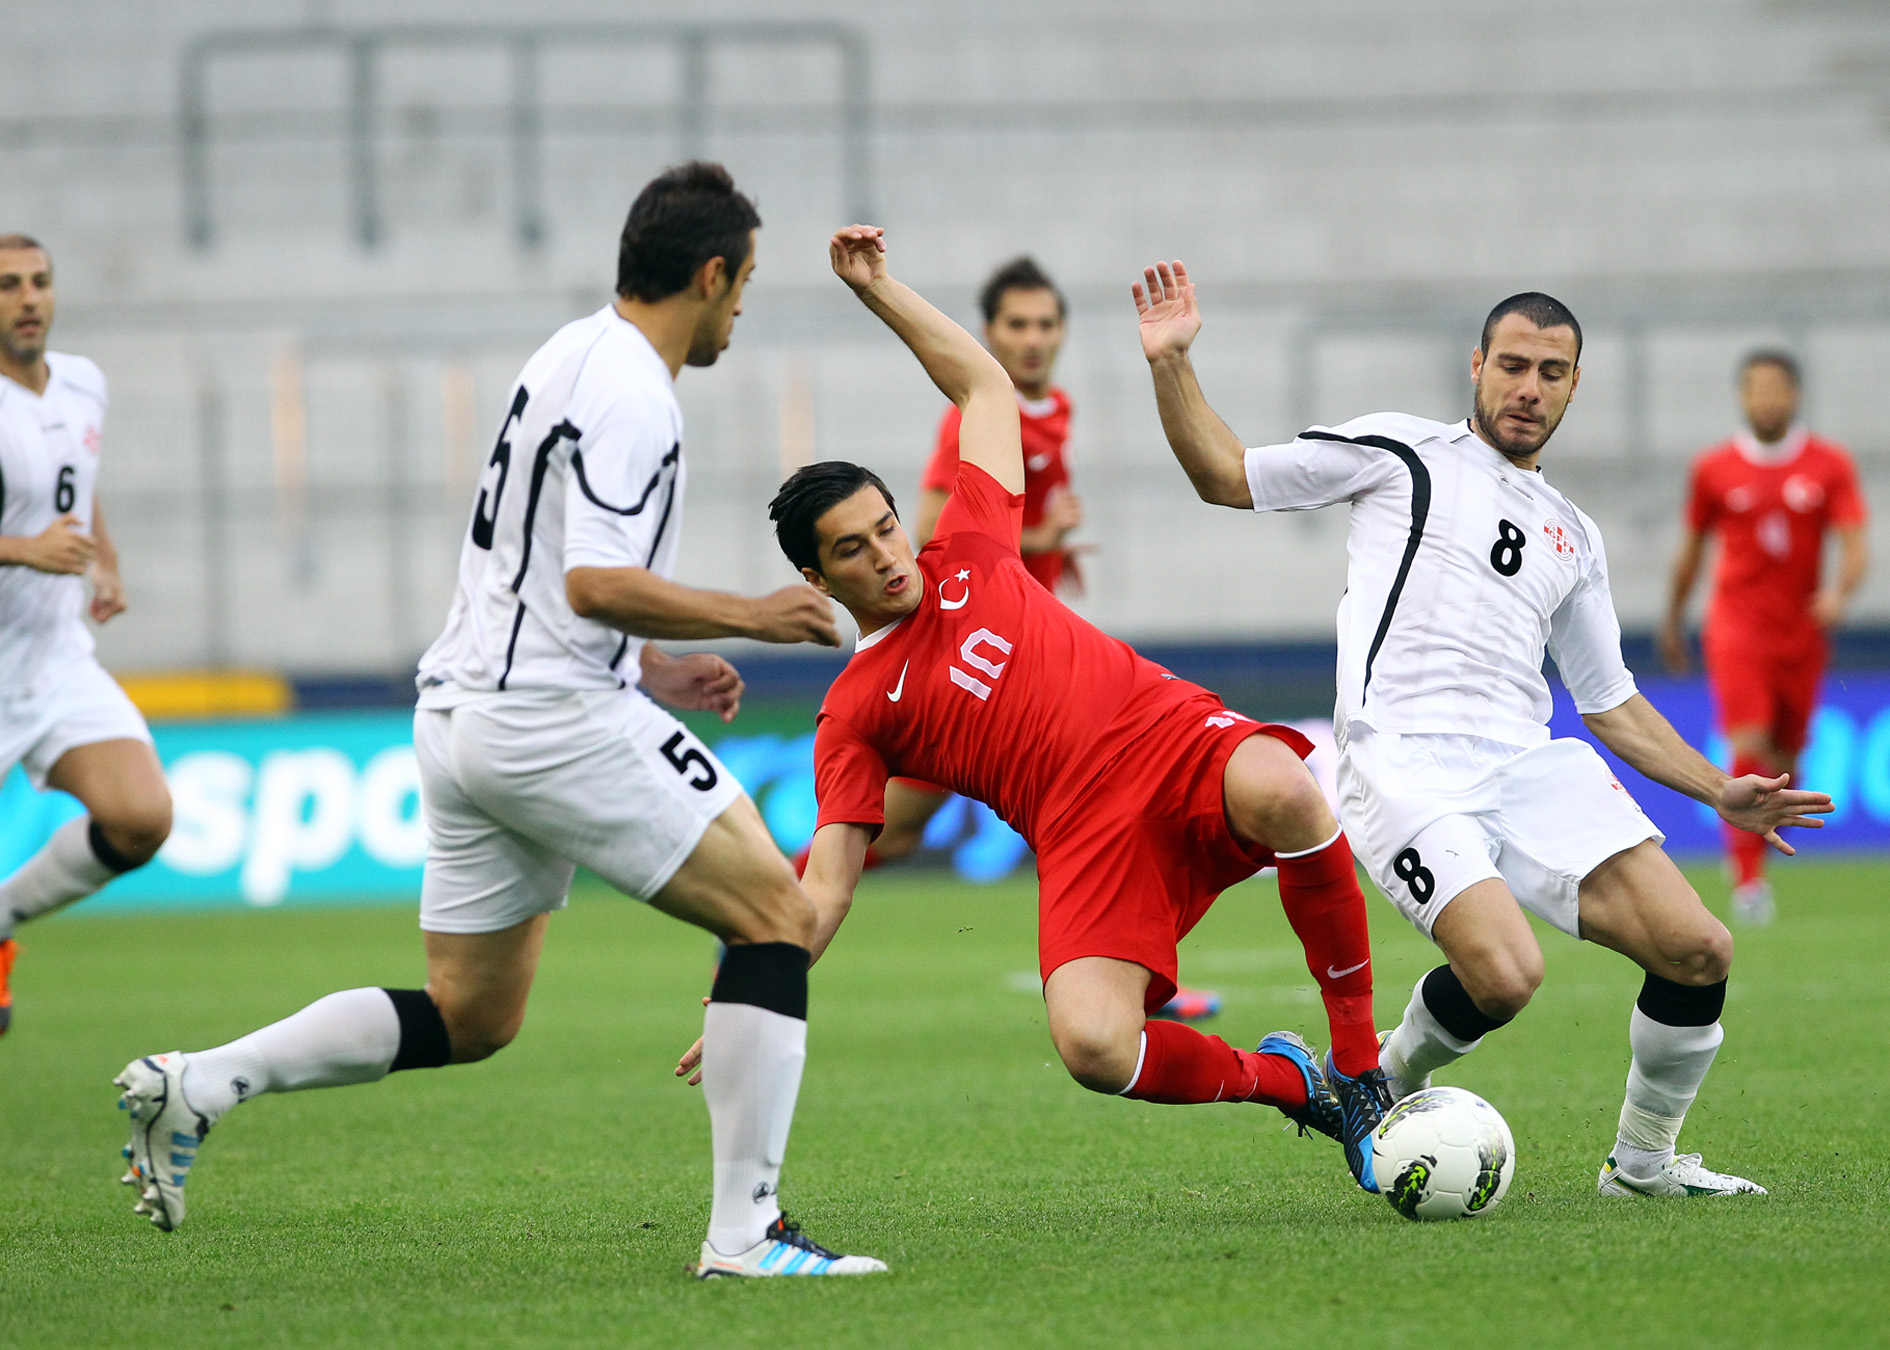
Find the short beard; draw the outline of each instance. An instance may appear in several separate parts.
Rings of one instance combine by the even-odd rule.
[[[18,367],[28,369],[35,367],[45,354],[46,344],[42,342],[36,346],[23,348],[4,337],[0,337],[0,353],[4,353],[6,359]]]
[[[708,367],[716,363],[722,349],[719,339],[718,326],[703,330],[699,330],[693,337],[692,343],[685,358],[685,365],[692,367]]]
[[[1547,423],[1540,441],[1533,444],[1521,444],[1503,436],[1492,419],[1486,416],[1480,396],[1474,401],[1473,412],[1475,426],[1481,431],[1485,439],[1507,458],[1514,460],[1523,460],[1539,452],[1551,437],[1558,423]]]

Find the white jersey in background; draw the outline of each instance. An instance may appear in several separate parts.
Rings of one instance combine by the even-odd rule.
[[[0,536],[36,537],[65,514],[78,517],[80,531],[90,531],[107,392],[103,374],[92,361],[80,356],[48,351],[49,380],[39,396],[8,378],[0,377]],[[40,691],[59,680],[62,670],[93,652],[94,640],[84,622],[85,582],[81,576],[47,574],[23,565],[0,567],[0,694],[16,696]]]
[[[565,572],[572,567],[642,567],[668,579],[675,568],[685,475],[681,454],[682,418],[668,367],[639,329],[608,307],[562,328],[529,360],[508,397],[506,417],[480,483],[447,625],[419,664],[420,707],[448,708],[472,693],[539,689],[614,690],[636,683],[642,639],[574,614],[566,597]]]
[[[1477,437],[1467,422],[1444,424],[1402,414],[1382,413],[1303,433],[1290,444],[1246,450],[1245,468],[1256,511],[1302,510],[1350,502],[1348,586],[1338,612],[1338,731],[1342,745],[1352,724],[1400,734],[1468,734],[1524,748],[1547,742],[1551,694],[1540,667],[1546,647],[1583,714],[1612,710],[1637,692],[1622,655],[1601,538],[1595,523],[1536,472],[1522,469]]]

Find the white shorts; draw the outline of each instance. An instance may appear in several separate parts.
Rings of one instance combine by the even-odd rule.
[[[1562,738],[1528,749],[1472,736],[1386,733],[1354,725],[1339,761],[1340,814],[1355,853],[1386,897],[1427,937],[1443,908],[1470,885],[1500,878],[1524,908],[1569,935],[1580,938],[1579,886],[1605,860],[1646,840],[1665,839],[1588,743]]]
[[[121,739],[135,739],[150,744],[152,739],[144,718],[117,682],[89,655],[62,669],[58,678],[32,693],[11,698],[0,694],[0,778],[14,765],[19,763],[36,789],[45,790],[47,774],[66,752],[80,746]]]
[[[474,696],[448,709],[419,708],[414,719],[428,847],[421,898],[421,929],[449,933],[492,933],[564,906],[575,865],[583,865],[628,895],[646,900],[663,887],[695,848],[710,823],[742,795],[743,788],[697,737],[640,693],[536,690]]]

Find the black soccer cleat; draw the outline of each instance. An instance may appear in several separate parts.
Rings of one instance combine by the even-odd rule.
[[[1342,1128],[1337,1137],[1344,1148],[1347,1164],[1359,1186],[1368,1192],[1379,1193],[1374,1171],[1372,1135],[1393,1102],[1384,1072],[1377,1066],[1362,1072],[1355,1078],[1339,1073],[1328,1050],[1322,1070],[1342,1110]]]

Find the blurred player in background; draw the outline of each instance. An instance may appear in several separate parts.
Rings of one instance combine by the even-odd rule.
[[[1184,266],[1162,262],[1132,287],[1163,426],[1175,455],[1204,501],[1251,511],[1294,511],[1349,504],[1348,579],[1338,614],[1338,740],[1341,815],[1379,889],[1448,959],[1425,975],[1380,1053],[1393,1095],[1401,1099],[1523,1011],[1541,983],[1544,959],[1525,910],[1573,937],[1615,949],[1646,972],[1628,1027],[1632,1059],[1615,1143],[1596,1178],[1601,1195],[1696,1196],[1763,1192],[1753,1181],[1705,1169],[1700,1154],[1676,1155],[1677,1135],[1718,1050],[1733,941],[1660,846],[1664,838],[1585,740],[1551,737],[1544,654],[1552,655],[1589,732],[1634,768],[1789,853],[1777,832],[1832,810],[1828,795],[1787,789],[1788,778],[1730,777],[1688,745],[1638,690],[1624,663],[1599,528],[1542,475],[1539,460],[1580,380],[1581,328],[1565,306],[1540,292],[1509,296],[1490,311],[1470,360],[1474,412],[1452,424],[1387,412],[1301,433],[1288,443],[1248,449],[1206,402],[1188,354],[1202,321]]]
[[[142,1213],[167,1232],[183,1220],[185,1177],[207,1132],[234,1106],[265,1093],[370,1082],[396,1071],[483,1060],[508,1044],[520,1030],[551,912],[564,907],[576,863],[663,912],[711,931],[728,944],[705,1013],[705,1089],[713,1135],[713,1204],[698,1276],[850,1275],[885,1270],[881,1262],[822,1249],[783,1216],[777,1202],[779,1174],[805,1060],[808,964],[816,916],[741,787],[702,743],[656,703],[735,716],[743,684],[728,662],[707,653],[668,657],[647,639],[743,636],[769,642],[838,644],[829,604],[803,583],[754,599],[674,583],[685,473],[674,381],[684,365],[711,366],[728,343],[750,271],[759,215],[719,165],[692,163],[662,174],[637,196],[622,234],[615,302],[557,332],[524,367],[479,488],[446,629],[421,660],[415,727],[428,846],[420,909],[429,975],[425,989],[346,989],[221,1048],[135,1059],[118,1078],[131,1119],[131,1175]]]
[[[86,812],[58,828],[46,845],[0,885],[0,1034],[12,1018],[8,975],[16,955],[15,926],[88,896],[118,875],[148,863],[170,833],[170,795],[145,722],[124,692],[97,662],[85,615],[102,624],[126,609],[116,553],[95,496],[106,395],[105,377],[87,358],[46,350],[55,304],[51,259],[35,240],[15,233],[0,239],[0,778],[18,763],[37,789],[60,789],[78,798]]]
[[[1312,747],[1299,733],[1230,712],[1214,694],[1177,678],[1072,613],[1024,569],[1019,549],[1025,472],[1015,391],[1004,369],[964,330],[886,272],[882,231],[854,225],[833,236],[833,270],[906,345],[963,415],[959,470],[933,539],[916,557],[882,480],[859,464],[812,464],[789,477],[770,508],[780,546],[811,583],[846,606],[862,633],[854,655],[830,688],[819,715],[814,754],[819,816],[805,883],[820,915],[815,954],[830,942],[850,907],[867,848],[883,823],[887,777],[912,773],[991,804],[1038,855],[1040,969],[1050,1036],[1070,1075],[1089,1090],[1168,1104],[1251,1102],[1274,1106],[1300,1125],[1339,1140],[1357,1184],[1375,1190],[1368,1135],[1388,1105],[1371,1024],[1370,938],[1350,850],[1303,758]],[[1250,1053],[1175,1022],[1146,1020],[1175,993],[1177,946],[1221,892],[1278,859],[1281,901],[1325,1002],[1332,1043],[1323,1068],[1296,1034],[1272,1032]]]
[[[1668,610],[1659,638],[1663,662],[1677,675],[1689,669],[1682,622],[1710,534],[1717,534],[1720,550],[1701,644],[1722,730],[1732,746],[1734,775],[1794,773],[1805,743],[1828,653],[1828,634],[1839,622],[1867,567],[1866,508],[1851,458],[1841,445],[1812,435],[1797,419],[1802,394],[1797,360],[1782,351],[1761,350],[1746,357],[1739,371],[1741,401],[1749,429],[1702,453],[1693,467],[1682,547],[1674,567]],[[1764,875],[1766,847],[1762,837],[1728,827],[1726,845],[1734,876],[1733,916],[1747,923],[1766,924],[1774,915],[1772,888]],[[1828,533],[1840,540],[1840,559],[1835,579],[1821,585],[1824,546]]]

